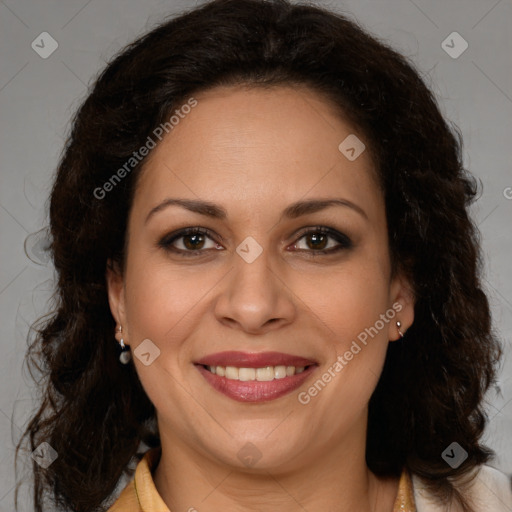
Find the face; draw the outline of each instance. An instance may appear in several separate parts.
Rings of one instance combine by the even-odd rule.
[[[196,95],[197,103],[151,153],[138,182],[128,222],[129,239],[124,273],[108,272],[109,297],[113,316],[122,325],[124,341],[130,345],[139,379],[157,410],[160,436],[198,456],[242,468],[246,455],[261,457],[261,468],[294,467],[331,450],[364,444],[368,402],[381,373],[389,340],[398,340],[397,319],[403,333],[413,321],[413,305],[407,281],[391,274],[384,200],[367,150],[358,155],[353,138],[338,146],[353,133],[364,143],[364,137],[335,113],[329,103],[308,89],[221,87]]]

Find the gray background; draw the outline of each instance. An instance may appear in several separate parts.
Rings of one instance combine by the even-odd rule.
[[[23,366],[29,325],[46,311],[54,274],[41,252],[44,238],[29,238],[28,249],[36,263],[27,259],[23,249],[24,239],[45,225],[45,203],[72,114],[86,95],[88,86],[104,64],[116,51],[159,21],[161,17],[195,5],[194,1],[118,0],[0,0],[0,109],[1,143],[0,231],[1,235],[0,264],[0,511],[13,511],[14,448],[34,404],[35,388]],[[512,202],[512,180],[510,151],[512,120],[512,83],[510,59],[512,52],[512,0],[350,0],[318,2],[335,10],[348,11],[372,32],[386,40],[413,60],[439,99],[444,114],[461,127],[465,142],[464,154],[466,166],[483,181],[483,195],[471,211],[481,231],[485,260],[485,286],[491,302],[495,327],[505,342],[506,350],[499,382],[500,393],[493,389],[488,398],[491,421],[485,438],[498,455],[492,465],[512,474],[512,273],[510,269]],[[457,58],[449,57],[441,43],[456,30],[470,46]],[[46,31],[58,42],[58,49],[45,60],[30,46],[34,40],[41,46],[39,35]],[[461,41],[446,41],[456,51],[461,49]],[[21,477],[28,469],[23,464],[19,468]],[[22,505],[21,510],[30,510],[29,505]]]

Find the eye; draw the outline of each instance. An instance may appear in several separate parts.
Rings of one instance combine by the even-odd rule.
[[[339,251],[343,249],[347,249],[352,248],[353,244],[349,237],[339,231],[323,226],[317,226],[302,233],[298,241],[293,244],[293,247],[298,250],[308,252],[315,254],[331,254]],[[305,247],[300,247],[302,239],[305,239]]]
[[[198,254],[205,251],[207,249],[224,249],[213,239],[213,235],[208,229],[196,227],[194,228],[187,228],[166,236],[157,244],[165,250],[188,256]],[[208,240],[210,243],[208,246]]]
[[[158,245],[167,251],[179,254],[185,256],[191,256],[198,255],[212,249],[220,250],[225,248],[215,241],[213,233],[209,229],[198,227],[181,229],[180,231],[167,235],[158,242]],[[312,256],[320,254],[331,254],[344,249],[348,249],[353,247],[352,241],[344,234],[334,229],[323,226],[316,226],[306,231],[301,233],[298,239],[292,246],[295,250],[306,253],[310,253]],[[305,241],[305,247],[301,247],[303,238]]]

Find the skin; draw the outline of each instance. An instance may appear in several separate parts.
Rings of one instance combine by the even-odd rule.
[[[378,478],[365,465],[365,443],[368,402],[381,373],[388,343],[399,338],[397,318],[404,333],[412,323],[414,302],[410,284],[400,274],[392,278],[383,194],[375,181],[373,163],[367,150],[351,162],[337,149],[341,141],[356,131],[323,98],[307,88],[274,87],[270,88],[220,87],[194,96],[199,103],[150,154],[139,180],[129,218],[126,264],[123,271],[107,271],[110,308],[133,352],[142,341],[149,338],[161,352],[149,367],[134,357],[137,374],[156,409],[163,453],[154,475],[155,486],[171,511],[256,511],[353,510],[391,512],[399,480]],[[301,388],[271,402],[242,404],[219,393],[210,386],[192,363],[205,355],[227,350],[254,352],[278,351],[314,359],[319,365]],[[397,303],[403,308],[306,406],[298,402],[297,393],[308,389],[348,349],[357,336]],[[216,235],[196,245],[204,253],[186,257],[159,246],[159,240],[181,228],[198,226],[210,229]],[[303,232],[316,226],[327,226],[351,238],[353,246],[332,254],[310,256],[319,245]],[[356,204],[365,214],[346,206],[333,206],[293,219],[280,218],[283,210],[295,201],[314,198],[342,198]],[[172,204],[147,217],[150,211],[169,197],[212,201],[227,210],[227,219],[213,219]],[[234,249],[250,235],[264,250],[251,264],[242,259]],[[236,455],[247,442],[254,443],[262,457],[253,467],[246,467]],[[194,246],[187,237],[173,241],[174,247],[184,250]],[[328,249],[340,243],[330,236],[321,248]]]

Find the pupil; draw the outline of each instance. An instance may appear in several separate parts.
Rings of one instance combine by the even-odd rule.
[[[202,241],[203,235],[199,234],[195,234],[191,235],[187,235],[184,239],[184,245],[189,249],[193,250],[198,249],[198,245],[195,243],[199,242],[199,245]],[[194,238],[194,242],[190,244],[189,241]]]

